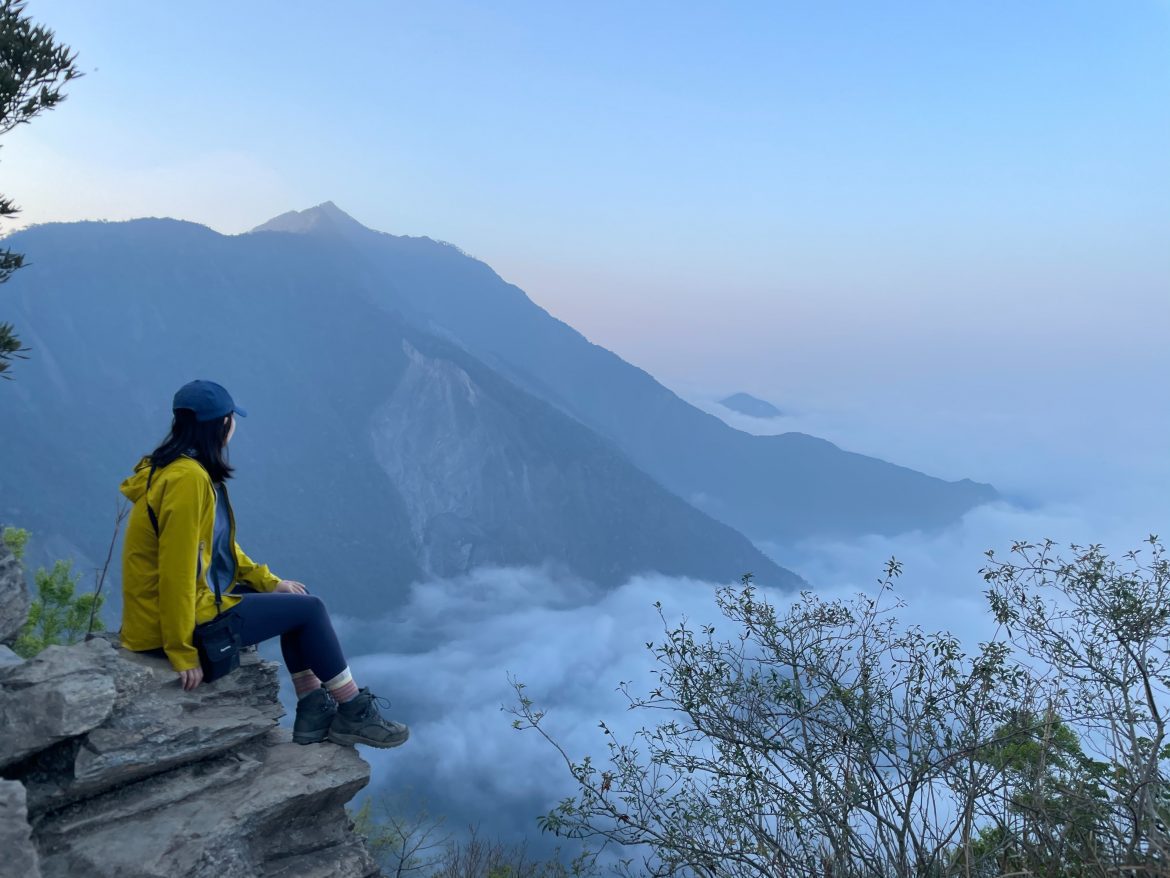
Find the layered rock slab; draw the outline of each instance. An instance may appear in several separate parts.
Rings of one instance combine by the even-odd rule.
[[[29,809],[35,813],[178,766],[214,756],[267,733],[285,712],[278,702],[277,665],[246,654],[236,672],[188,693],[179,687],[166,659],[112,649],[106,641],[98,639],[72,650],[89,652],[88,659],[106,668],[117,688],[108,718],[98,726],[26,762],[17,772],[29,789]]]
[[[109,667],[111,648],[105,641],[91,641],[96,647],[49,647],[31,660],[0,668],[0,770],[65,739],[86,733],[108,718],[114,706],[116,690],[112,671]]]
[[[80,875],[156,878],[181,875],[193,878],[231,878],[235,876],[375,876],[379,872],[360,840],[353,834],[343,806],[368,780],[369,768],[353,749],[324,744],[307,746],[292,744],[285,731],[276,731],[249,747],[209,760],[177,768],[57,811],[36,821],[35,834],[44,878]]]
[[[278,701],[277,665],[245,654],[240,669],[223,679],[184,693],[165,658],[121,651],[105,638],[74,646],[50,648],[34,659],[0,670],[0,772],[8,779],[0,793],[0,834],[6,850],[21,841],[39,856],[13,875],[74,876],[213,876],[228,878],[250,876],[376,876],[379,872],[344,811],[344,804],[369,781],[369,767],[353,749],[327,744],[299,746],[274,727],[284,712]],[[15,859],[0,860],[0,875],[8,876]]]

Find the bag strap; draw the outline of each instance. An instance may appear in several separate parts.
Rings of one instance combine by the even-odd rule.
[[[150,506],[148,497],[151,484],[156,465],[152,462],[144,496],[146,507],[150,521],[157,538],[159,537],[159,524],[155,513],[152,507]]]
[[[151,467],[146,487],[146,492],[144,498],[149,518],[157,539],[160,534],[160,530],[157,517],[149,502],[148,496],[153,475],[157,465],[152,462]],[[222,596],[220,587],[218,581],[213,578],[213,584],[215,588],[215,600],[217,612],[217,619],[222,612]]]

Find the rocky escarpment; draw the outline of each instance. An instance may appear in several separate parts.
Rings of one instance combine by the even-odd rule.
[[[345,813],[344,806],[369,780],[369,767],[354,750],[329,744],[297,746],[277,723],[284,712],[277,698],[277,664],[246,654],[238,671],[221,680],[184,693],[165,659],[129,653],[100,638],[70,647],[50,647],[31,660],[0,665],[0,876],[58,878],[78,876],[238,878],[257,876],[377,876],[379,872]],[[0,545],[0,578],[13,575],[6,550]],[[0,602],[24,590],[0,581]]]
[[[0,666],[17,662],[18,658],[7,645],[14,641],[26,619],[30,602],[19,563],[5,544],[0,539]]]

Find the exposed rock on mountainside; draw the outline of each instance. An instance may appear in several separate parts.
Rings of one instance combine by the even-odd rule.
[[[283,711],[277,699],[277,665],[246,654],[237,673],[183,693],[167,660],[128,653],[101,638],[71,647],[51,647],[29,661],[0,668],[0,876],[78,876],[240,878],[255,876],[376,876],[380,873],[350,823],[343,807],[369,780],[369,767],[353,749],[330,745],[296,746],[276,724]],[[9,555],[0,547],[0,569]]]
[[[443,577],[458,575],[478,565],[539,564],[549,556],[601,583],[615,584],[634,571],[656,570],[669,575],[693,575],[717,581],[729,578],[728,570],[751,571],[771,585],[798,589],[803,581],[789,572],[780,570],[736,532],[665,491],[597,435],[498,376],[470,357],[422,334],[411,333],[400,344],[407,363],[392,394],[372,413],[371,442],[376,457],[402,499],[425,570]]]

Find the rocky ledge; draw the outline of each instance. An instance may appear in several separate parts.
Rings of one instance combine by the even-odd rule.
[[[222,680],[183,693],[167,660],[129,653],[103,637],[70,647],[51,647],[32,659],[0,666],[0,876],[55,878],[81,876],[230,878],[291,876],[360,878],[380,875],[360,836],[355,834],[343,806],[369,781],[369,768],[354,749],[328,744],[297,746],[277,724],[284,712],[277,698],[277,664],[245,654],[240,669]],[[0,585],[0,598],[13,591]]]

